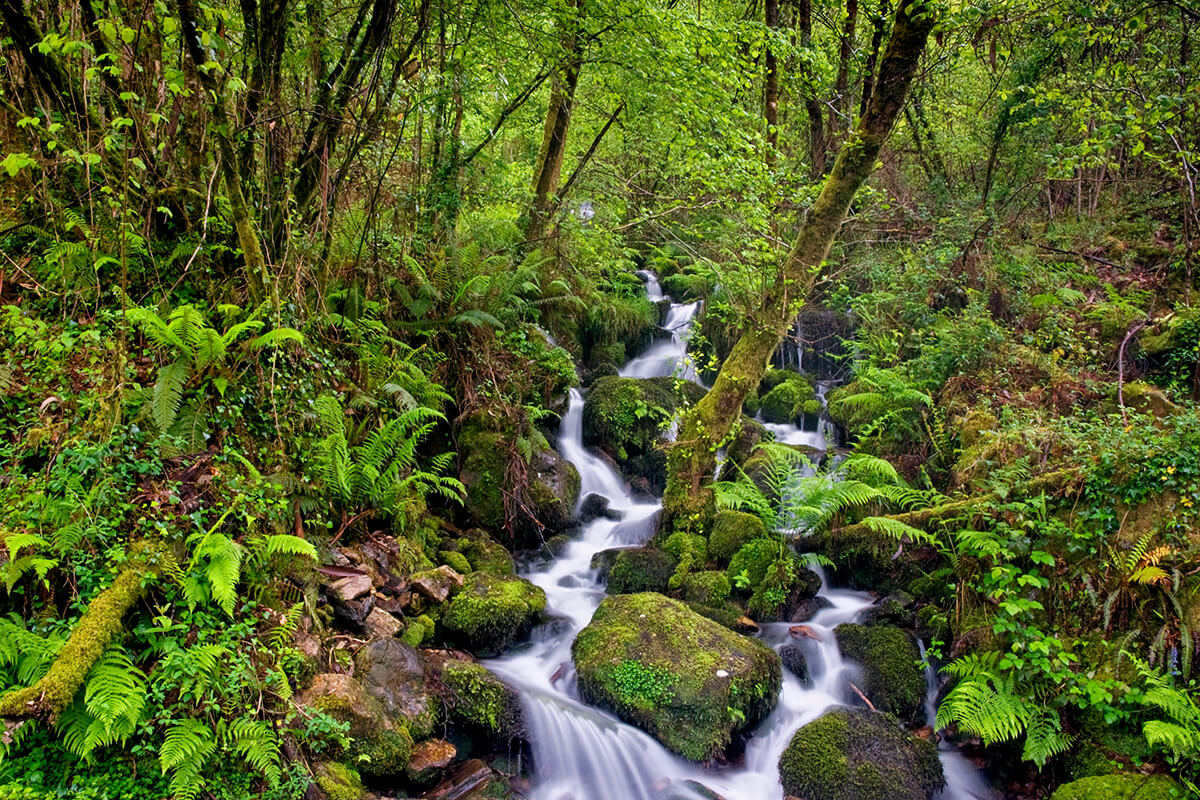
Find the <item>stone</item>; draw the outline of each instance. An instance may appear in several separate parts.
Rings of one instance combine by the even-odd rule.
[[[803,599],[797,603],[792,613],[790,620],[793,623],[801,623],[810,621],[820,611],[833,605],[827,598],[819,596]]]
[[[935,744],[906,734],[892,717],[870,711],[837,707],[799,729],[794,735],[779,761],[780,778],[786,794],[810,800],[928,800],[945,785],[944,776]]]
[[[606,597],[571,647],[583,699],[610,709],[627,722],[643,728],[676,753],[699,763],[721,756],[737,734],[752,728],[768,714],[777,701],[782,678],[780,656],[757,640],[744,637],[696,613],[682,603],[652,592]]]
[[[461,800],[487,785],[493,776],[492,770],[482,761],[478,759],[471,759],[460,764],[453,769],[448,777],[434,789],[422,796],[424,800]]]
[[[721,510],[715,515],[709,537],[708,554],[713,561],[719,564],[726,565],[743,546],[756,539],[768,539],[768,533],[762,520],[757,516],[744,512],[732,510]]]
[[[907,723],[922,721],[926,689],[924,673],[918,665],[920,658],[919,650],[909,634],[897,628],[878,626],[866,626],[847,623],[835,627],[834,633],[843,656],[859,665],[863,678],[858,686],[878,710],[894,714]]]
[[[444,603],[453,591],[463,585],[464,577],[449,566],[443,565],[435,569],[419,572],[412,575],[410,579],[410,584],[415,591],[436,603]]]
[[[807,656],[803,648],[795,645],[784,645],[779,652],[784,668],[788,670],[804,684],[807,685],[811,683],[811,677],[808,665]]]
[[[788,631],[791,636],[795,638],[804,638],[811,639],[818,642],[823,642],[824,640],[822,635],[818,633],[810,626],[801,624],[802,625],[794,625],[789,627]]]
[[[622,516],[619,512],[609,509],[609,500],[602,495],[591,493],[584,498],[580,507],[579,516],[580,522],[585,524],[599,518],[604,518],[612,520],[619,520]]]
[[[372,580],[369,575],[364,574],[341,578],[330,584],[329,592],[343,602],[352,601],[370,592],[373,586]]]
[[[542,589],[522,578],[477,572],[467,578],[462,588],[447,605],[441,621],[448,636],[476,654],[499,654],[530,629],[546,605],[546,596]]]
[[[629,594],[641,592],[665,592],[677,565],[677,559],[665,551],[654,548],[639,548],[624,550],[617,553],[607,577],[606,592],[610,594]]]
[[[915,599],[905,591],[895,591],[882,598],[873,605],[865,609],[858,615],[857,622],[864,625],[887,625],[897,627],[911,628],[916,626]]]
[[[1167,775],[1146,775],[1122,773],[1109,775],[1088,777],[1062,785],[1051,795],[1051,800],[1164,800],[1184,796],[1183,791],[1177,782]]]
[[[410,779],[419,783],[429,783],[446,767],[453,761],[457,754],[457,748],[451,743],[441,739],[427,739],[414,745],[407,769]]]
[[[478,735],[492,743],[505,746],[525,735],[523,712],[519,696],[514,690],[481,665],[467,661],[446,660],[441,667],[440,680],[445,690],[443,694],[449,717],[455,729]]]
[[[372,639],[385,639],[397,636],[404,628],[404,624],[391,614],[375,606],[368,614],[363,624],[364,632]]]
[[[426,679],[426,664],[421,652],[398,638],[375,640],[359,650],[355,660],[355,671],[361,684],[367,693],[381,702],[388,713],[405,721],[411,733],[417,738],[425,738],[432,733],[437,723],[440,706],[432,695]]]
[[[394,719],[389,715],[381,702],[366,691],[360,683],[350,676],[338,673],[325,673],[316,675],[311,685],[296,697],[298,705],[318,710],[349,726],[348,733],[353,742],[347,753],[349,761],[358,765],[361,772],[382,777],[400,775],[407,766],[412,746],[412,737],[403,722]]]
[[[324,761],[316,764],[313,771],[314,778],[317,785],[328,800],[358,800],[364,796],[365,792],[359,773],[353,769],[338,762]]]

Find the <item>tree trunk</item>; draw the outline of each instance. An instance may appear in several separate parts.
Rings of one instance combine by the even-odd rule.
[[[874,168],[875,161],[898,116],[936,16],[931,3],[924,0],[900,4],[883,58],[875,91],[861,120],[844,145],[772,287],[724,362],[711,390],[683,416],[680,435],[668,451],[668,483],[664,499],[665,514],[677,527],[704,527],[712,513],[712,492],[708,485],[715,468],[715,453],[739,421],[744,397],[760,383],[768,361],[822,272],[822,265],[858,190]]]
[[[885,30],[889,4],[888,0],[881,0],[877,13],[873,15],[872,20],[873,31],[870,51],[864,75],[862,92],[860,100],[859,116],[865,114],[868,102],[874,89],[875,74],[879,55]]]
[[[536,244],[544,235],[555,206],[554,195],[559,185],[569,126],[582,61],[581,30],[576,17],[563,23],[567,30],[560,40],[564,54],[563,62],[553,78],[550,100],[544,127],[543,141],[539,154],[533,186],[533,199],[525,231],[526,244]],[[576,14],[583,14],[581,0],[575,0],[568,7]]]
[[[769,37],[765,57],[764,104],[764,118],[766,126],[766,138],[767,146],[765,156],[768,165],[773,165],[778,141],[777,132],[779,96],[777,58],[772,47],[772,43]],[[779,26],[779,0],[765,0],[765,23],[770,37],[774,35]]]
[[[830,141],[839,141],[843,133],[849,129],[852,119],[852,98],[849,87],[850,62],[853,56],[858,10],[858,0],[846,0],[844,27],[840,42],[839,63],[835,81],[835,95],[838,111],[829,115],[829,133],[828,137]]]
[[[825,172],[827,146],[824,131],[824,120],[820,102],[817,96],[812,73],[806,75],[809,85],[803,89],[805,111],[808,119],[809,135],[810,172],[811,180],[818,181]],[[799,4],[798,25],[801,37],[801,46],[807,49],[812,47],[812,0],[800,0]]]

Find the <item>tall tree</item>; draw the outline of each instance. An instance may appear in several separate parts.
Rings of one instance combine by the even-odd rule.
[[[739,419],[746,395],[761,382],[767,364],[822,272],[822,267],[855,194],[874,168],[875,161],[901,110],[936,17],[933,4],[927,0],[914,0],[899,4],[874,91],[863,117],[840,149],[837,159],[802,227],[771,288],[745,326],[709,392],[684,415],[677,440],[668,451],[668,482],[664,503],[668,516],[679,524],[703,523],[713,511],[711,489],[707,486],[715,469],[716,452]]]

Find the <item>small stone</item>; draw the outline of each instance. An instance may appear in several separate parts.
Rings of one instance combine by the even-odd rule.
[[[788,630],[790,635],[796,638],[807,638],[819,642],[823,642],[823,637],[808,625],[792,625]]]
[[[793,623],[799,623],[808,622],[820,611],[833,605],[827,598],[819,596],[809,598],[803,599],[798,602],[790,620]]]
[[[362,574],[338,579],[329,586],[329,591],[344,603],[354,600],[368,593],[372,588],[372,581],[370,575]]]
[[[419,782],[428,781],[438,772],[450,764],[458,753],[455,746],[449,742],[439,739],[428,739],[415,744],[408,765],[408,771],[411,778]]]
[[[939,741],[939,737],[936,733],[933,727],[929,725],[926,725],[911,731],[911,735],[917,738],[936,743]]]
[[[621,514],[610,509],[608,499],[602,495],[590,493],[583,499],[579,513],[579,520],[585,524],[601,517],[609,519],[620,519]]]
[[[803,649],[795,645],[787,645],[781,648],[779,652],[782,660],[783,666],[799,679],[802,683],[807,685],[811,682],[811,678],[806,655]]]
[[[365,633],[371,638],[393,638],[403,630],[403,624],[392,615],[378,608],[372,608],[363,624]]]
[[[759,626],[751,619],[747,616],[740,616],[737,621],[737,626],[736,631],[744,633],[757,633],[759,630]]]
[[[418,593],[437,603],[444,603],[452,591],[462,586],[464,581],[463,576],[448,566],[443,565],[433,570],[429,570],[415,574],[411,577],[411,584]]]

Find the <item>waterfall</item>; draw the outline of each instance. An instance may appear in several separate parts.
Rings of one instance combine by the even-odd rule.
[[[959,749],[943,739],[938,745],[938,752],[946,780],[946,787],[935,796],[933,800],[991,800],[997,796],[988,786],[978,768],[965,757]],[[936,673],[926,657],[926,650],[924,644],[918,640],[920,655],[926,662],[925,676],[927,693],[924,707],[927,725],[935,726],[939,684]]]

